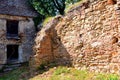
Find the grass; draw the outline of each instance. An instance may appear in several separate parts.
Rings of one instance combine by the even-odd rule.
[[[66,73],[70,73],[70,70],[65,67],[59,67],[54,71],[53,75],[61,75],[63,73],[68,74]]]
[[[77,70],[73,68],[63,67],[59,66],[61,67],[54,68],[56,69],[52,68],[48,71],[52,73],[50,74],[45,75],[45,77],[40,77],[40,75],[34,77],[29,80],[119,80],[120,79],[118,75],[112,74],[99,74],[91,72],[84,70]]]
[[[44,26],[54,18],[55,17],[49,17],[45,18],[42,24]]]
[[[67,6],[66,5],[65,12],[66,13],[70,11],[70,10],[76,7],[85,2],[87,1],[85,0],[80,0],[80,1],[73,4],[71,4]]]
[[[84,70],[79,70],[69,67],[60,66],[58,67],[51,68],[47,71],[45,71],[41,74],[31,76],[27,74],[28,75],[24,74],[29,71],[28,68],[24,67],[17,69],[13,71],[7,73],[0,77],[0,80],[120,80],[120,77],[118,75],[114,74],[110,74],[96,73],[91,72]],[[27,75],[27,78],[24,78],[26,77]],[[24,76],[24,77],[20,77],[23,76]]]
[[[20,68],[15,70],[5,73],[1,76],[0,75],[0,80],[19,80],[21,75],[25,72],[27,72],[27,71],[26,67],[22,67]],[[24,80],[23,78],[22,80]]]
[[[96,76],[96,80],[119,80],[120,78],[119,79],[118,75],[112,74],[99,74]]]
[[[51,80],[57,80],[55,79],[60,80],[85,80],[86,76],[87,76],[87,72],[85,71],[80,71],[75,69],[63,67],[58,67],[60,68],[56,69],[50,79]]]

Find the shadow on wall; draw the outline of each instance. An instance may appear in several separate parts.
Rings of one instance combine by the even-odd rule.
[[[35,40],[35,44],[34,48],[35,54],[33,58],[30,63],[30,67],[31,66],[34,68],[44,68],[46,66],[50,66],[48,65],[54,64],[59,66],[60,64],[60,66],[63,65],[71,65],[70,55],[68,53],[66,49],[62,43],[59,36],[58,37],[57,32],[55,28],[55,27],[57,24],[62,18],[62,16],[58,16],[56,17],[49,23],[44,27],[43,28],[37,35],[36,39]]]
[[[57,63],[59,65],[63,65],[70,66],[71,64],[71,60],[70,55],[61,41],[60,37],[57,35],[57,31],[56,30],[52,31],[54,32],[54,36],[51,38],[52,44],[52,50],[54,58],[55,63]],[[55,34],[56,34],[56,35],[55,36]]]
[[[27,74],[31,75],[25,79],[30,79],[34,77],[47,71],[49,71],[50,68],[53,68],[59,66],[67,66],[67,67],[71,66],[71,63],[70,56],[65,47],[62,43],[59,36],[58,36],[56,31],[55,28],[51,28],[51,29],[49,27],[49,30],[47,32],[46,31],[44,37],[43,34],[38,35],[36,39],[37,43],[36,41],[35,47],[35,49],[34,47],[36,53],[34,58],[31,60],[30,65],[30,69],[28,70],[31,72],[24,75],[29,75]],[[48,32],[50,30],[52,31]],[[32,65],[32,70],[31,68]],[[53,27],[52,25],[51,27]],[[41,31],[42,33],[42,30]]]

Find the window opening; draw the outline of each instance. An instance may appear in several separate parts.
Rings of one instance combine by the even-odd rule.
[[[16,45],[7,45],[7,59],[8,63],[10,61],[18,60],[18,47],[20,46]]]
[[[6,24],[7,28],[7,34],[6,32],[7,36],[6,34],[7,38],[8,39],[19,39],[18,32],[18,25],[19,21],[13,20],[7,20],[7,26]]]

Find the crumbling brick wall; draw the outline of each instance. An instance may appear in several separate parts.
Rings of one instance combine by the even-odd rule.
[[[46,57],[52,57],[54,56],[54,60],[59,62],[63,62],[66,64],[70,62],[75,68],[80,69],[87,69],[91,71],[102,72],[107,72],[116,73],[120,74],[119,72],[120,68],[120,25],[120,9],[119,7],[120,1],[118,0],[116,4],[108,4],[107,0],[88,0],[77,7],[70,10],[54,27],[51,26],[55,33],[56,30],[56,35],[49,38],[46,38],[50,36],[47,34],[52,32],[45,33],[47,32],[45,31],[53,31],[47,28],[49,27],[47,26],[41,30],[38,34],[39,34],[36,39],[36,52],[35,59],[36,59],[38,63],[37,62],[38,67],[41,63],[40,64],[41,58],[43,61],[45,57],[44,54],[50,54]],[[42,51],[46,51],[49,50],[50,48],[52,51],[52,53],[46,52],[45,53]],[[50,46],[49,48],[49,44],[46,44],[48,40],[46,39],[50,39]],[[41,49],[43,45],[46,45],[46,47],[42,49]],[[45,44],[42,44],[42,42],[43,40]],[[53,56],[48,56],[52,54],[53,54]],[[49,61],[49,60],[50,59],[46,60]],[[56,36],[57,34],[57,38]],[[40,53],[39,51],[40,49]]]

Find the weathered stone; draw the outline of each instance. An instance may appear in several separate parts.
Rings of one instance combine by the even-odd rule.
[[[111,43],[114,44],[118,42],[118,38],[114,36],[113,38],[112,36]]]
[[[78,14],[78,8],[73,9],[73,11],[69,12],[61,21],[57,23],[58,22],[50,23],[53,24],[55,23],[54,27],[49,24],[45,27],[51,27],[51,29],[47,28],[48,30],[48,32],[45,31],[47,30],[46,29],[42,29],[38,34],[39,34],[36,39],[36,47],[37,51],[36,51],[38,63],[39,63],[39,65],[42,60],[38,57],[42,55],[43,58],[41,59],[44,59],[44,54],[46,54],[45,61],[47,56],[52,57],[54,56],[54,60],[59,62],[62,61],[65,63],[67,61],[69,61],[75,68],[80,69],[87,69],[91,71],[102,72],[106,72],[106,73],[110,72],[113,73],[117,73],[119,72],[120,52],[119,39],[120,35],[120,21],[118,16],[120,16],[120,13],[115,14],[118,10],[115,9],[116,5],[109,5],[107,4],[107,0],[91,0],[88,7],[86,9],[84,5],[81,5],[85,8]],[[41,37],[46,37],[43,44]],[[45,50],[51,50],[50,52],[46,51],[46,53],[44,53]],[[51,42],[51,44],[46,45],[47,42]],[[41,48],[42,46],[48,47],[50,48]],[[48,35],[50,34],[52,33],[55,32],[54,35]],[[42,34],[42,31],[47,33]],[[57,38],[55,37],[59,37],[59,41]],[[41,50],[40,52],[37,50]],[[47,36],[45,35],[46,34],[47,34]],[[55,55],[51,55],[52,54],[53,54]]]
[[[18,59],[16,60],[18,63],[29,61],[30,58],[33,53],[32,48],[34,43],[35,31],[34,23],[32,19],[33,18],[29,18],[17,16],[4,15],[0,15],[0,17],[0,70],[2,66],[1,65],[2,65],[6,64],[8,60],[6,59],[8,59],[7,55],[8,51],[7,49],[7,45],[16,45],[20,46],[18,48]],[[7,19],[12,20],[17,20],[19,21],[18,28],[18,34],[20,39],[19,40],[11,39],[7,39],[6,35],[7,33]]]
[[[114,0],[107,0],[107,4],[113,4],[111,5],[115,4]]]

